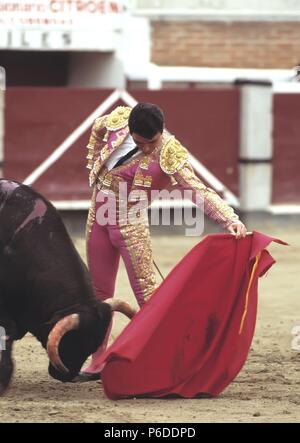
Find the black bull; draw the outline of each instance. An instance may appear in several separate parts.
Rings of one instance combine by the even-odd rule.
[[[135,312],[124,302],[110,300],[104,303],[95,298],[87,269],[76,250],[56,209],[42,196],[30,188],[14,181],[0,180],[0,336],[0,394],[8,387],[13,371],[12,348],[14,340],[20,339],[28,332],[32,333],[47,350],[50,361],[48,369],[50,375],[63,382],[72,380],[78,373],[88,356],[95,352],[103,340],[110,322],[113,310],[118,310],[131,318]]]

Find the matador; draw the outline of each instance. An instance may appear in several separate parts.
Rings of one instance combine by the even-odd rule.
[[[130,223],[120,210],[117,203],[114,207],[116,212],[114,222],[104,224],[99,221],[97,214],[105,203],[105,196],[113,196],[118,204],[122,199],[126,199],[128,212],[132,207],[134,198],[141,190],[146,201],[151,203],[151,191],[164,189],[171,185],[183,190],[190,190],[192,198],[196,203],[196,195],[201,195],[204,211],[207,215],[239,238],[245,236],[246,228],[232,208],[213,190],[208,187],[196,176],[190,163],[188,150],[172,135],[164,128],[164,114],[158,106],[148,103],[138,103],[134,108],[119,106],[110,113],[95,120],[88,145],[87,167],[90,171],[89,178],[90,185],[93,191],[87,225],[87,258],[96,296],[103,300],[113,297],[120,256],[124,261],[132,289],[140,307],[149,299],[157,287],[156,275],[153,263],[149,226],[144,219]],[[97,363],[107,344],[107,340],[93,357],[92,362],[83,374],[86,379],[96,379],[101,369]],[[120,186],[126,184],[127,195],[119,192]]]

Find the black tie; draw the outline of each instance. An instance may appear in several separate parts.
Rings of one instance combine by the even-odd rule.
[[[139,149],[138,147],[135,147],[122,157],[118,160],[118,161],[113,167],[113,168],[117,167],[121,165],[127,160],[133,156]]]

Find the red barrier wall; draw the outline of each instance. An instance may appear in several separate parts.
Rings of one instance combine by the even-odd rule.
[[[112,90],[98,90],[55,88],[8,88],[6,95],[5,128],[5,177],[22,181],[44,160],[48,157],[55,148],[92,112],[106,99]],[[176,90],[150,91],[132,90],[128,92],[139,101],[148,101],[159,104],[165,112],[167,128],[213,173],[236,194],[238,193],[238,171],[237,167],[239,136],[239,91],[235,89],[186,90],[184,91]],[[52,200],[76,200],[89,199],[90,193],[87,183],[87,171],[85,167],[86,146],[89,136],[90,129],[47,171],[35,182],[34,187]],[[117,101],[116,105],[123,103]]]
[[[284,204],[300,202],[300,176],[299,172],[300,164],[300,94],[277,94],[274,98],[274,141],[273,184],[273,203],[279,203]]]

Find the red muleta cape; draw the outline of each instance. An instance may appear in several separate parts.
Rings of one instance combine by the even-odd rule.
[[[170,273],[150,299],[142,308],[110,347],[103,356],[104,368],[102,372],[102,379],[105,392],[110,399],[116,399],[141,396],[148,397],[180,396],[186,398],[192,398],[203,395],[215,396],[221,393],[238,374],[246,360],[254,333],[257,308],[257,293],[258,279],[276,262],[265,248],[273,241],[283,244],[287,243],[256,232],[238,241],[230,234],[216,234],[207,236],[188,253]]]

